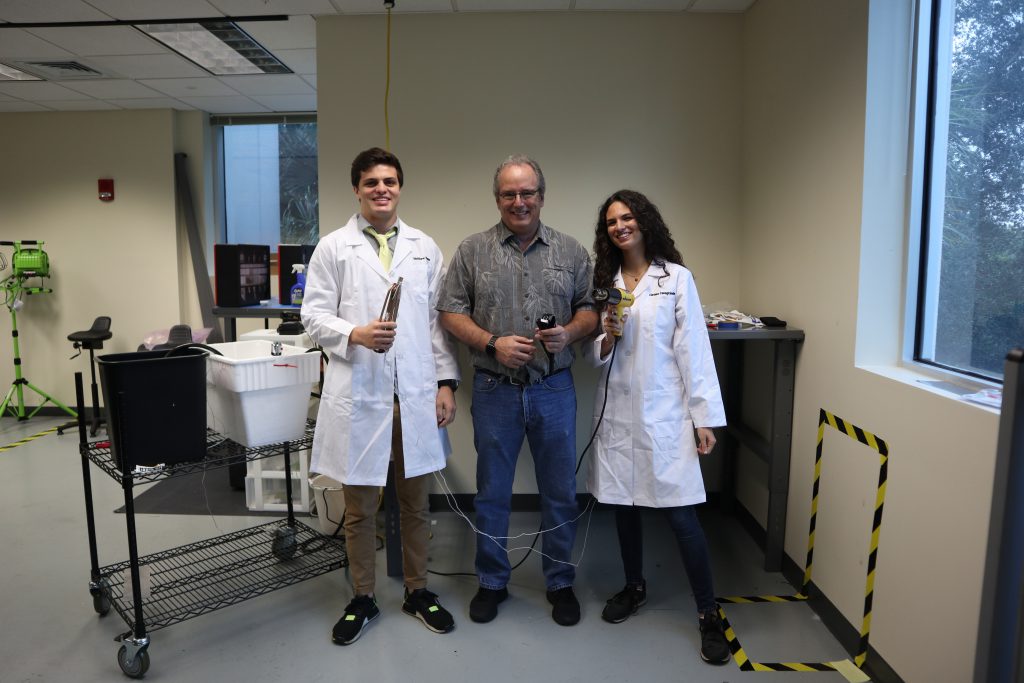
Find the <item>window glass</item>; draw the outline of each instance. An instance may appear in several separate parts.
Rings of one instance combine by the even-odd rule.
[[[224,213],[227,243],[267,244],[275,251],[278,244],[316,244],[319,236],[318,216],[317,131],[315,123],[263,124],[228,125],[223,127]]]
[[[943,0],[934,4],[930,78],[930,131],[925,173],[924,235],[915,359],[984,378],[1001,379],[1005,355],[1012,347],[1024,345],[1024,6],[1019,2],[984,0]]]

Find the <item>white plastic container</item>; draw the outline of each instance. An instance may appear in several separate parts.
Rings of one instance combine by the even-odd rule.
[[[256,340],[279,341],[283,343],[308,349],[315,346],[309,335],[305,333],[294,335],[286,335],[280,334],[272,329],[258,329],[239,335],[238,340],[241,341]]]
[[[272,342],[257,340],[210,344],[224,355],[208,355],[207,390],[208,427],[245,446],[254,447],[301,438],[304,434],[312,384],[319,379],[320,357],[318,353],[307,353],[300,347],[281,344],[281,355],[272,356]]]

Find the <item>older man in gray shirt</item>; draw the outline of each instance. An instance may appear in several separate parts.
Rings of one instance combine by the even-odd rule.
[[[545,196],[545,180],[539,165],[529,157],[517,155],[507,158],[495,172],[493,190],[502,221],[486,231],[472,235],[460,244],[447,273],[438,303],[442,326],[470,348],[475,366],[472,413],[477,460],[476,524],[479,530],[475,563],[480,587],[470,606],[470,619],[482,623],[495,619],[499,604],[508,597],[507,585],[511,572],[506,543],[516,462],[525,436],[534,460],[543,524],[543,568],[553,620],[564,626],[577,624],[581,610],[572,588],[576,570],[571,563],[577,513],[575,478],[576,442],[575,434],[576,398],[570,366],[575,355],[569,345],[593,331],[599,319],[590,293],[591,265],[588,253],[576,240],[545,225],[539,219]]]

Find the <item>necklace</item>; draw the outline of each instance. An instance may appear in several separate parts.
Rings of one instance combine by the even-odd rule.
[[[651,264],[647,263],[642,269],[639,274],[635,275],[631,273],[626,272],[623,268],[622,273],[632,279],[634,283],[638,282],[642,277]]]

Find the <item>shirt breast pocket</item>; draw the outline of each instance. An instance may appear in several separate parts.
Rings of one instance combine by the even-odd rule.
[[[571,299],[573,292],[573,283],[572,272],[567,268],[559,266],[544,267],[544,275],[545,287],[550,294],[557,297],[565,297]]]

